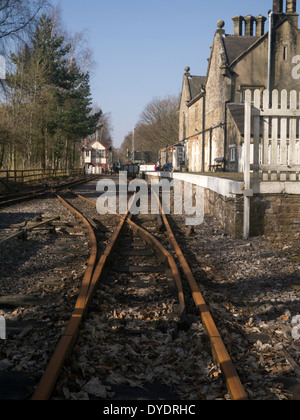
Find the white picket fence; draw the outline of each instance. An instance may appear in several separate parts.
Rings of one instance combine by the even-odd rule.
[[[244,212],[244,237],[249,238],[250,222],[250,199],[253,194],[251,187],[251,171],[253,171],[254,177],[254,181],[287,181],[292,182],[299,181],[300,167],[300,94],[294,90],[289,93],[285,90],[279,91],[275,90],[271,93],[267,90],[263,91],[257,90],[254,93],[247,89],[245,100],[245,133],[244,156],[245,199]],[[250,155],[251,147],[251,143],[253,143],[253,156]]]

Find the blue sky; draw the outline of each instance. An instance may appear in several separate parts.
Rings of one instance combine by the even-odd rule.
[[[111,113],[114,130],[113,134],[115,147],[119,147],[127,133],[133,129],[143,109],[153,98],[180,93],[184,68],[190,65],[192,75],[206,75],[207,60],[218,20],[224,19],[226,33],[233,34],[232,16],[251,14],[255,16],[260,14],[267,16],[268,10],[272,8],[272,0],[253,0],[248,2],[239,0],[190,0],[186,2],[181,0],[61,0],[60,4],[63,14],[63,19],[68,30],[72,32],[86,31],[87,37],[94,54],[95,66],[91,81],[93,100],[106,113]]]

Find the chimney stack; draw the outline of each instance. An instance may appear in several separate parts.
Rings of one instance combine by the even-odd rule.
[[[255,19],[253,16],[249,15],[245,17],[244,16],[245,24],[245,36],[253,36],[253,32]]]
[[[283,13],[283,0],[273,0],[273,11],[275,14],[279,14]]]
[[[261,15],[260,15],[256,17],[256,36],[259,37],[263,36],[265,32],[265,23],[267,19],[267,18]]]
[[[296,0],[287,0],[286,9],[286,13],[296,13]]]
[[[244,20],[243,16],[242,16],[239,15],[232,18],[234,25],[234,35],[237,36],[242,36],[243,34],[243,24]]]

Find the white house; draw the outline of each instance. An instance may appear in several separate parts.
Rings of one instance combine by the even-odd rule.
[[[84,146],[80,150],[82,153],[82,166],[84,166],[87,173],[95,174],[99,174],[107,172],[109,167],[109,150],[94,137],[90,142],[85,141]]]

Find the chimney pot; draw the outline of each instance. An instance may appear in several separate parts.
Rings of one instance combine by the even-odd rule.
[[[253,36],[253,31],[255,18],[253,16],[249,15],[245,17],[244,16],[245,24],[245,36]]]
[[[234,35],[238,36],[242,36],[243,34],[243,24],[244,20],[243,16],[237,15],[239,16],[235,16],[232,18],[234,25]]]
[[[283,0],[273,0],[273,12],[277,14],[283,13]]]
[[[259,37],[263,36],[265,32],[265,23],[267,19],[267,18],[261,15],[260,15],[256,17],[256,36]]]
[[[296,13],[296,0],[287,0],[286,9],[286,13]]]

